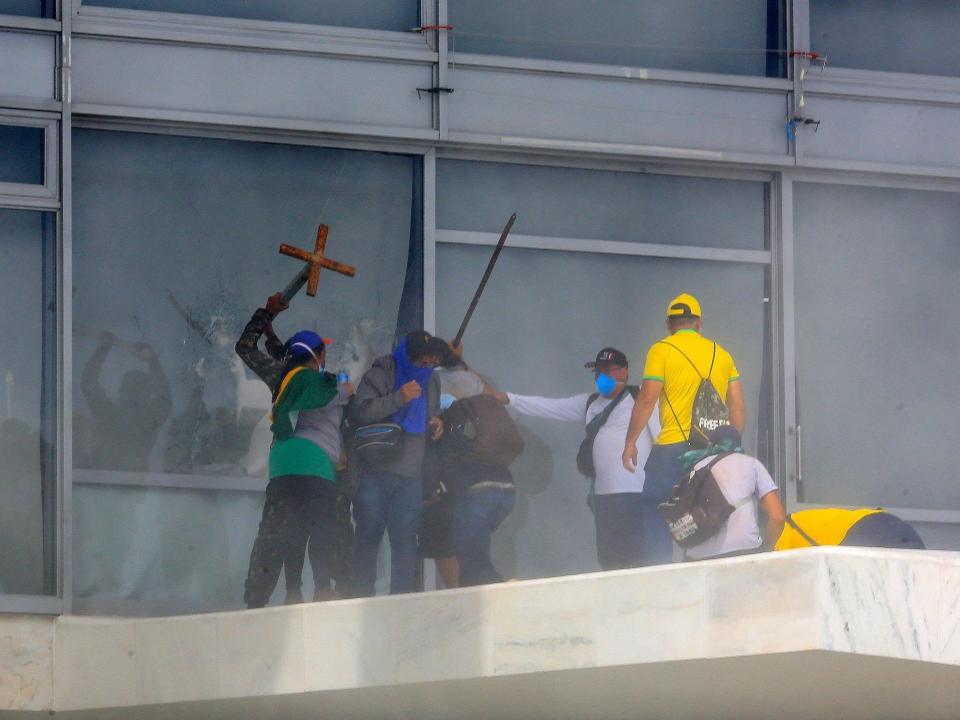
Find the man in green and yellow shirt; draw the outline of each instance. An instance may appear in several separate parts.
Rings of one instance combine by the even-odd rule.
[[[680,457],[689,447],[694,399],[702,380],[708,376],[721,398],[728,407],[730,423],[742,434],[745,422],[745,407],[739,373],[731,355],[718,344],[701,335],[702,313],[698,300],[690,294],[680,294],[669,303],[666,315],[668,336],[652,345],[647,355],[641,387],[633,409],[622,458],[625,469],[635,471],[637,466],[636,441],[644,430],[658,401],[661,429],[645,465],[644,502],[647,551],[654,564],[670,562],[672,555],[672,540],[666,525],[657,513],[657,506],[668,498],[672,488],[683,473]]]

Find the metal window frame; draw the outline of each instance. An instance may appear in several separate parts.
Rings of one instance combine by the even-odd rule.
[[[43,130],[44,157],[43,162],[44,184],[6,182],[0,181],[0,204],[26,208],[54,210],[58,208],[60,179],[59,166],[59,154],[58,117],[52,114],[0,109],[0,125],[9,126],[38,128]]]
[[[766,250],[750,250],[605,240],[516,234],[510,234],[510,248],[545,250],[641,257],[651,257],[767,265],[771,264],[771,252]],[[482,246],[495,246],[499,238],[499,233],[438,229],[436,233],[436,243]]]
[[[424,322],[427,330],[436,329],[436,243],[458,240],[436,227],[436,161],[440,158],[767,182],[769,190],[769,251],[748,261],[766,264],[772,274],[773,395],[777,456],[773,470],[793,507],[816,506],[796,503],[796,388],[794,186],[796,182],[870,186],[960,193],[960,173],[951,168],[804,158],[802,133],[791,157],[725,153],[722,159],[685,155],[672,149],[658,157],[657,149],[637,146],[590,147],[537,142],[537,138],[507,138],[466,135],[445,136],[449,102],[438,96],[433,132],[405,128],[365,128],[361,138],[351,126],[308,121],[300,122],[135,108],[80,107],[70,104],[71,42],[73,33],[120,38],[139,38],[186,45],[228,46],[436,64],[437,80],[443,64],[454,86],[456,66],[589,78],[751,89],[757,91],[786,91],[786,112],[799,100],[799,94],[960,106],[960,80],[944,77],[829,67],[822,73],[811,71],[801,85],[795,63],[787,63],[787,79],[636,68],[448,52],[446,33],[409,33],[81,6],[81,0],[59,0],[57,19],[0,15],[0,28],[60,34],[59,100],[0,97],[3,117],[41,118],[52,126],[54,143],[44,147],[61,161],[45,178],[57,178],[52,196],[2,192],[1,207],[57,212],[58,254],[60,416],[58,446],[60,529],[60,597],[0,595],[0,612],[68,613],[72,605],[72,369],[72,227],[72,131],[74,127],[281,143],[423,156],[424,168]],[[598,241],[583,238],[575,250],[670,256],[692,251],[701,259],[742,262],[721,249],[595,245]],[[810,50],[810,0],[786,0],[787,42],[790,49]],[[960,524],[960,511],[907,508],[889,508],[908,521]],[[437,25],[447,9],[448,0],[422,0],[421,22]],[[570,250],[571,239],[533,238],[528,241],[546,249]]]
[[[73,313],[73,245],[72,140],[73,125],[72,112],[72,25],[74,18],[73,4],[80,0],[58,0],[58,8],[63,24],[60,48],[60,98],[63,104],[60,126],[61,179],[61,210],[58,216],[59,245],[60,255],[58,259],[59,277],[58,295],[59,321],[59,365],[60,409],[58,451],[60,532],[59,539],[60,551],[58,559],[59,593],[62,599],[62,612],[71,613],[73,606]]]
[[[780,257],[781,288],[783,303],[783,366],[782,385],[786,440],[783,444],[786,463],[786,498],[788,509],[802,510],[824,507],[845,507],[850,509],[872,505],[868,501],[862,505],[830,505],[800,500],[802,485],[802,427],[798,427],[796,411],[796,363],[795,226],[794,183],[857,186],[954,193],[960,196],[960,183],[944,179],[916,178],[897,176],[846,175],[799,170],[781,175],[781,212],[780,231],[782,235]],[[911,507],[884,507],[890,512],[907,521],[923,522],[950,525],[960,524],[960,510],[945,510]]]
[[[35,595],[5,594],[0,593],[0,615],[5,613],[18,614],[58,615],[69,611],[65,609],[63,599],[59,597]]]
[[[56,448],[56,460],[53,475],[50,479],[54,492],[54,516],[52,520],[56,534],[54,553],[55,557],[51,558],[44,553],[42,560],[46,568],[46,563],[52,563],[55,577],[56,593],[51,595],[41,594],[32,595],[0,592],[0,613],[57,614],[64,612],[64,602],[62,590],[62,548],[64,515],[62,509],[63,476],[60,464],[60,445],[62,434],[59,422],[62,417],[61,405],[63,398],[60,374],[62,365],[61,328],[63,313],[59,312],[57,316],[57,328],[56,332],[57,352],[55,372],[57,400],[55,406],[57,430],[54,440]],[[0,210],[18,210],[53,215],[56,223],[56,235],[53,249],[55,266],[59,269],[60,263],[61,225],[59,208],[50,207],[37,207],[30,204],[11,202],[6,198],[0,197]],[[58,304],[61,296],[61,282],[58,275],[56,296]]]
[[[77,34],[162,40],[179,43],[258,49],[290,50],[328,55],[339,55],[415,61],[436,62],[436,52],[429,48],[423,35],[407,31],[397,31],[204,15],[84,5],[80,0],[73,0],[74,30]]]
[[[39,18],[35,17],[4,14],[0,13],[0,29],[18,29],[57,33],[61,32],[62,28],[62,24],[59,20],[50,18]]]
[[[29,101],[15,99],[11,104],[19,110],[3,108],[0,120],[15,118],[24,121],[13,123],[44,127],[45,147],[44,151],[45,179],[43,194],[23,194],[20,184],[0,184],[17,186],[14,194],[0,197],[0,207],[54,212],[56,225],[57,313],[57,426],[55,476],[56,505],[55,524],[57,530],[56,557],[52,559],[56,576],[56,595],[0,594],[0,613],[57,615],[69,612],[71,587],[69,574],[72,558],[69,505],[69,476],[64,467],[65,452],[69,456],[71,441],[70,417],[64,408],[70,406],[71,388],[64,372],[70,365],[71,340],[70,336],[71,306],[69,255],[63,251],[69,242],[69,189],[70,175],[69,148],[69,102]],[[58,65],[61,69],[59,93],[61,100],[70,96],[64,92],[69,82],[69,73],[63,73],[62,68],[69,65],[69,53],[63,51],[69,46],[70,24],[59,20],[0,16],[0,27],[14,27],[59,32]],[[59,19],[71,0],[57,0],[56,13]]]

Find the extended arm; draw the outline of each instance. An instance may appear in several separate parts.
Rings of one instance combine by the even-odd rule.
[[[644,379],[634,405],[625,442],[622,458],[624,468],[632,472],[636,472],[638,451],[636,445],[637,441],[649,422],[655,408],[663,386],[662,381]]]
[[[782,533],[786,517],[785,510],[780,500],[778,491],[774,490],[763,496],[760,500],[760,506],[766,517],[766,529],[764,535],[763,549],[768,551],[773,549]]]
[[[512,393],[506,393],[508,404],[521,414],[533,417],[569,422],[584,423],[589,394],[580,394],[566,398],[551,398],[519,395]]]
[[[738,378],[729,383],[726,398],[731,424],[742,434],[744,430],[745,424],[746,407],[742,389],[742,384]]]
[[[279,293],[268,299],[266,307],[257,309],[245,327],[234,349],[245,365],[266,383],[272,390],[279,381],[282,368],[283,345],[273,333],[271,323],[275,316],[287,308],[279,300]],[[266,354],[259,347],[259,339],[266,334]]]
[[[270,355],[260,350],[259,342],[272,318],[266,309],[258,308],[245,327],[235,346],[235,351],[245,365],[267,384],[272,387],[280,370],[280,363]]]

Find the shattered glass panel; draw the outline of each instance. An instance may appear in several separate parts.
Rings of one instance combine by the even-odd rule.
[[[268,3],[261,0],[83,0],[83,5],[199,15],[336,26],[399,31],[407,31],[419,26],[419,0],[352,0],[345,2],[338,0],[272,0]]]
[[[0,549],[0,594],[55,594],[56,518],[56,476],[54,454],[56,443],[55,334],[56,330],[55,297],[56,280],[53,262],[56,240],[52,213],[0,209],[0,303],[13,310],[0,317],[0,336],[14,340],[0,345]]]
[[[316,299],[300,293],[272,325],[281,339],[308,328],[334,340],[328,352],[327,369],[346,371],[356,382],[375,357],[390,350],[395,336],[410,247],[415,158],[398,155],[210,139],[80,130],[74,133],[74,365],[75,589],[79,609],[129,611],[210,609],[238,606],[267,476],[270,391],[238,358],[233,348],[251,314],[298,273],[303,263],[277,254],[280,242],[312,250],[319,222],[330,226],[326,256],[358,267],[355,280],[323,270]],[[221,487],[241,491],[216,493],[197,487]]]
[[[782,0],[608,0],[593,3],[574,0],[449,0],[449,18],[455,29],[452,36],[454,50],[460,52],[650,68],[779,77],[784,75],[784,14]]]
[[[956,481],[956,462],[948,448],[957,416],[956,360],[960,353],[960,328],[952,317],[960,299],[956,272],[960,264],[960,205],[957,194],[895,189],[799,184],[796,189],[796,313],[799,422],[802,428],[802,498],[813,503],[959,510],[960,488]]]

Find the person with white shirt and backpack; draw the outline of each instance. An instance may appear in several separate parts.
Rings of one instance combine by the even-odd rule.
[[[743,452],[739,430],[727,424],[710,432],[707,448],[688,450],[680,459],[686,474],[674,488],[668,500],[659,506],[659,512],[669,528],[674,540],[684,548],[684,560],[699,560],[731,557],[773,550],[783,530],[786,517],[777,487],[767,470],[759,460]]]
[[[563,398],[550,398],[499,392],[491,393],[522,415],[569,422],[584,423],[586,435],[577,458],[578,470],[593,481],[592,508],[594,513],[598,561],[602,569],[607,570],[644,566],[652,562],[648,556],[641,496],[645,482],[642,469],[635,473],[624,468],[621,461],[623,442],[633,410],[637,387],[628,385],[629,368],[626,354],[614,348],[606,347],[598,353],[595,360],[584,365],[595,374],[596,391]],[[635,441],[641,469],[660,430],[657,412],[653,413],[650,424]]]

